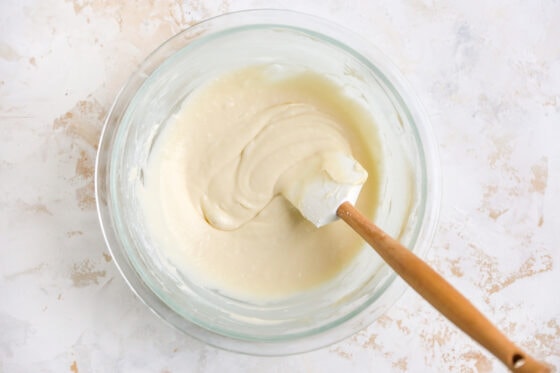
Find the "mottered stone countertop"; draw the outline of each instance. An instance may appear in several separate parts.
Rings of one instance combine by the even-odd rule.
[[[225,12],[251,8],[288,8],[322,16],[365,36],[392,60],[417,92],[433,124],[441,158],[443,193],[440,223],[427,261],[463,292],[514,341],[553,366],[560,366],[560,2],[553,0],[440,1],[436,0],[324,1],[233,1],[1,0],[0,5],[0,372],[157,372],[505,372],[498,361],[441,317],[417,295],[409,290],[384,316],[355,336],[324,349],[291,357],[267,358],[246,356],[211,348],[166,326],[135,297],[119,274],[105,246],[97,220],[93,190],[94,159],[102,122],[119,88],[146,55],[166,39],[199,20]]]

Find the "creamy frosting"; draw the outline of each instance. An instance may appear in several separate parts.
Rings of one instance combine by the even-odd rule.
[[[331,160],[334,153],[356,158],[370,174],[357,205],[368,215],[374,214],[378,192],[378,175],[375,145],[377,139],[371,119],[365,110],[344,94],[342,87],[311,71],[288,72],[275,66],[253,66],[227,73],[207,83],[187,97],[178,112],[169,119],[156,141],[144,172],[144,184],[139,186],[140,201],[151,237],[166,258],[191,279],[233,296],[266,299],[287,296],[320,284],[333,277],[352,260],[361,247],[361,240],[340,221],[318,229],[304,219],[282,194],[313,172],[324,172],[334,178],[344,176]]]

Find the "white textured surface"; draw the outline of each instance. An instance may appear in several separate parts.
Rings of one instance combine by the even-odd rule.
[[[195,21],[230,10],[286,6],[284,1],[183,1],[122,2],[110,0],[2,0],[0,8],[0,372],[147,372],[220,371],[271,372],[405,371],[478,372],[505,371],[500,363],[456,330],[412,292],[408,292],[385,316],[356,336],[323,350],[285,358],[256,358],[215,350],[174,331],[149,312],[132,294],[110,260],[98,227],[93,198],[93,161],[102,119],[121,85],[137,63],[165,39]],[[428,260],[515,341],[552,365],[560,366],[560,25],[559,1],[352,1],[324,1],[292,3],[295,9],[320,15],[346,26],[370,39],[395,62],[420,96],[432,120],[440,148],[444,181],[441,223]]]

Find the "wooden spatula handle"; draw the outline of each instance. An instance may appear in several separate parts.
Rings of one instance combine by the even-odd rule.
[[[422,260],[383,231],[365,217],[350,204],[346,202],[338,208],[337,215],[342,219],[368,242],[387,263],[415,290],[448,319],[468,335],[483,346],[506,365],[512,371],[525,373],[550,372],[549,367],[531,357],[514,344],[503,334],[479,311],[461,294],[442,277]]]

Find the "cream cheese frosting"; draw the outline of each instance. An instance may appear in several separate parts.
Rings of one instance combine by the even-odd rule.
[[[362,247],[361,239],[340,221],[318,229],[305,219],[284,196],[285,192],[307,175],[318,170],[335,175],[339,172],[330,160],[333,154],[343,154],[356,159],[369,175],[356,205],[370,217],[375,213],[379,186],[378,153],[375,148],[378,142],[375,126],[366,110],[345,93],[344,88],[325,77],[311,71],[291,71],[268,65],[246,67],[226,73],[204,84],[186,98],[178,112],[169,119],[155,141],[139,192],[141,208],[152,240],[168,260],[193,281],[235,297],[255,299],[272,299],[288,296],[317,286],[331,279],[350,263]]]

